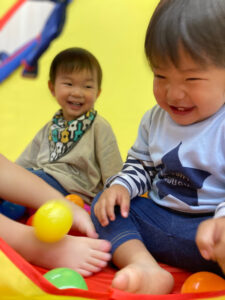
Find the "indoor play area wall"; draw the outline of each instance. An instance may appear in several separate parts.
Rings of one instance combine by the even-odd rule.
[[[69,47],[82,47],[88,49],[98,58],[103,70],[103,77],[102,92],[96,104],[97,111],[110,122],[116,135],[123,159],[125,159],[127,151],[133,143],[136,137],[139,122],[144,112],[153,106],[155,102],[152,92],[152,74],[144,54],[144,41],[146,29],[151,15],[159,0],[72,0],[68,5],[64,27],[60,35],[54,40],[38,60],[38,74],[36,78],[27,78],[22,76],[22,67],[17,68],[9,77],[0,83],[0,152],[14,161],[37,132],[53,115],[59,107],[49,92],[47,86],[49,66],[54,56],[60,51]],[[0,7],[0,19],[4,15],[17,0],[1,0]],[[21,28],[17,28],[19,35]]]

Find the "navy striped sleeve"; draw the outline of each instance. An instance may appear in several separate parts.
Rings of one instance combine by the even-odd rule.
[[[130,194],[131,198],[133,198],[137,196],[137,195],[141,195],[150,190],[152,182],[152,181],[155,175],[155,170],[151,164],[150,162],[137,160],[137,159],[131,156],[128,156],[126,161],[123,166],[123,169],[118,174],[114,176],[109,178],[106,183],[106,187],[108,187],[112,184],[120,184],[126,187],[128,190]]]

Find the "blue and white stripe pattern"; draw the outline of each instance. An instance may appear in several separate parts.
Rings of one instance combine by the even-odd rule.
[[[150,190],[152,181],[154,174],[154,173],[153,169],[151,164],[150,166],[150,162],[137,160],[131,156],[128,156],[126,162],[124,163],[122,171],[107,180],[106,187],[109,187],[109,185],[120,184],[124,186],[128,189],[131,198],[133,198],[137,196],[137,195],[141,195]]]

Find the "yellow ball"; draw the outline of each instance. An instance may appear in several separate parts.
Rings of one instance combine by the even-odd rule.
[[[34,231],[38,239],[45,242],[51,243],[56,242],[63,238],[69,231],[72,225],[73,219],[73,215],[69,205],[60,200],[51,200],[42,205],[35,213],[33,221]]]

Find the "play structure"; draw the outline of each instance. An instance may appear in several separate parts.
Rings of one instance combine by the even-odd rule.
[[[183,270],[163,265],[161,265],[171,272],[175,279],[175,285],[172,294],[168,295],[137,295],[128,293],[113,289],[110,287],[112,279],[116,271],[113,267],[107,267],[101,272],[85,279],[88,289],[88,290],[73,288],[63,289],[59,289],[50,283],[43,275],[48,271],[39,267],[31,265],[11,248],[2,240],[0,240],[0,262],[1,266],[0,271],[0,291],[1,299],[39,299],[43,300],[60,299],[75,299],[79,300],[83,299],[110,300],[132,300],[136,299],[151,300],[171,299],[175,300],[182,299],[210,299],[221,300],[225,298],[225,291],[215,292],[180,294],[181,287],[185,279],[191,274]]]
[[[215,274],[208,272],[200,272],[193,274],[184,270],[176,268],[164,264],[160,264],[173,275],[175,282],[174,289],[170,295],[137,295],[117,290],[111,287],[112,280],[117,270],[114,266],[110,265],[100,272],[90,277],[84,279],[79,273],[67,268],[58,268],[50,270],[44,269],[30,264],[0,238],[0,295],[6,299],[13,296],[17,299],[23,299],[27,297],[31,299],[58,299],[68,297],[68,299],[103,299],[107,300],[136,299],[174,299],[225,299],[225,280]],[[63,238],[66,233],[75,234],[70,230],[72,223],[72,213],[67,203],[61,201],[62,200],[51,200],[42,205],[34,214],[27,218],[17,220],[24,222],[28,225],[34,226],[34,234],[42,241],[48,243],[53,243]],[[83,200],[77,195],[67,195],[67,199],[76,203],[82,207],[84,206]]]
[[[146,92],[148,85],[145,79],[145,69],[141,66],[142,60],[138,61],[142,48],[142,42],[139,38],[146,27],[144,20],[150,18],[145,13],[156,0],[139,1],[85,1],[79,0],[73,12],[73,23],[82,20],[74,25],[74,31],[71,30],[72,26],[67,27],[68,36],[67,40],[73,36],[73,41],[83,46],[93,48],[96,54],[100,56],[106,71],[106,83],[105,88],[107,101],[100,102],[102,111],[109,112],[115,116],[119,114],[111,108],[119,106],[122,117],[122,125],[116,117],[115,125],[119,124],[119,131],[122,137],[123,123],[126,124],[125,137],[129,136],[129,140],[124,146],[125,153],[132,139],[131,134],[136,134],[136,127],[132,127],[137,121],[145,107],[142,103],[146,102],[146,107],[150,106],[148,93]],[[161,264],[174,276],[175,282],[174,289],[170,295],[137,295],[124,292],[111,288],[111,283],[117,269],[110,265],[101,272],[84,279],[88,289],[70,288],[60,289],[51,284],[47,278],[48,270],[32,265],[25,260],[0,238],[0,299],[15,299],[19,300],[26,299],[43,300],[54,299],[69,299],[86,300],[90,299],[103,300],[148,300],[158,300],[163,299],[167,300],[186,299],[202,299],[221,300],[225,299],[225,289],[221,291],[181,294],[182,285],[191,274],[188,271]],[[12,52],[2,47],[0,57],[0,82],[7,78],[21,63],[25,67],[23,74],[27,76],[37,76],[37,59],[48,46],[51,41],[60,34],[64,24],[66,5],[71,1],[15,0],[16,4],[0,19],[0,34],[1,46],[5,40],[3,36],[8,26],[15,17],[22,17],[25,22],[25,14],[29,8],[40,5],[43,19],[36,28],[38,32],[30,38],[24,36],[22,41],[19,45],[19,52],[14,48],[16,39],[9,39],[13,42]],[[47,101],[43,95],[36,92],[42,89],[42,82],[40,88],[30,84],[31,80],[26,81],[19,76],[10,87],[8,79],[2,86],[4,90],[5,83],[5,97],[2,91],[2,104],[1,109],[2,113],[2,141],[2,148],[6,144],[4,152],[15,158],[20,150],[18,146],[22,134],[15,134],[15,128],[20,132],[24,132],[22,125],[20,127],[20,119],[24,121],[26,127],[34,126],[34,120],[33,108],[35,103],[39,103],[40,110],[35,106],[35,113],[41,120],[43,113],[42,98],[45,105]],[[1,203],[0,210],[6,214],[24,214],[24,208],[20,206],[20,211],[14,209],[7,201]],[[43,25],[49,24],[48,20],[53,21],[53,13],[57,10],[59,23],[55,23],[54,31],[50,31]],[[115,81],[118,77],[118,65],[120,68],[122,59],[124,68],[119,69],[123,77],[123,70],[127,68],[126,81],[121,80]],[[111,19],[117,21],[110,27],[108,23],[104,21],[104,17],[110,20],[109,13],[101,11],[101,7],[109,8],[112,15]],[[135,105],[132,112],[130,105],[137,97],[141,99],[138,110]],[[135,60],[127,54],[127,49],[134,49]],[[140,88],[130,89],[123,89],[127,81],[130,86],[140,86]],[[117,83],[117,90],[108,85],[107,77],[113,84]],[[94,13],[82,8],[84,2],[92,9]],[[132,38],[138,26],[144,28],[139,30],[135,39]],[[32,101],[24,101],[27,95],[32,95]],[[104,108],[105,103],[113,103],[113,107]],[[51,51],[51,55],[60,49],[59,45]],[[26,119],[30,114],[32,121],[32,126],[27,126],[31,123]],[[127,112],[126,96],[129,101],[129,114]],[[117,13],[115,7],[119,2],[121,6]],[[60,46],[68,46],[64,38]],[[93,2],[100,6],[93,10]],[[90,23],[86,27],[86,13]],[[10,139],[10,127],[11,125],[13,138]],[[126,9],[129,2],[131,3],[130,11]],[[19,109],[21,113],[22,118],[17,118]],[[141,11],[139,19],[135,11]],[[7,130],[7,141],[3,134]],[[12,219],[17,219],[19,215],[13,215]],[[129,30],[124,31],[124,23]],[[30,17],[32,13],[27,13],[26,18]],[[107,36],[112,37],[105,43]],[[111,53],[116,53],[111,60]],[[114,58],[119,56],[119,63]],[[144,92],[142,96],[142,80]],[[138,78],[132,75],[138,73]],[[45,106],[47,112],[51,109]],[[20,137],[15,142],[15,136]],[[46,36],[51,39],[43,40]],[[128,78],[129,72],[133,77]],[[146,2],[145,7],[140,4]],[[146,72],[146,79],[150,74]],[[121,138],[121,142],[128,139]],[[3,111],[6,105],[10,106]],[[34,27],[27,26],[30,30]],[[34,14],[31,18],[34,22]],[[133,43],[137,39],[137,45]],[[107,60],[107,52],[110,58]],[[119,48],[118,44],[123,44]],[[13,93],[15,85],[17,87]],[[126,13],[122,14],[123,9]],[[104,26],[100,23],[101,19]],[[83,39],[84,35],[88,38]],[[137,9],[139,5],[141,9]],[[25,89],[26,93],[22,93]],[[17,147],[13,147],[16,143]]]
[[[23,76],[30,77],[36,77],[38,70],[38,60],[43,53],[49,46],[52,40],[59,36],[63,28],[66,15],[66,10],[68,3],[72,0],[65,0],[61,1],[55,0],[47,1],[37,0],[33,1],[27,0],[18,0],[5,14],[0,20],[0,83],[6,78],[16,69],[21,65],[24,67]]]

